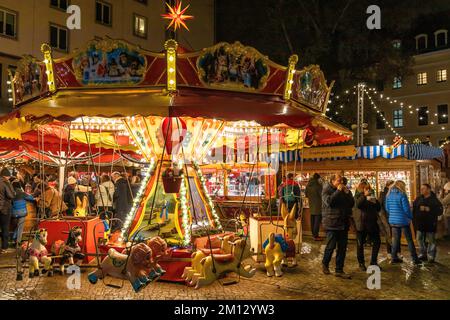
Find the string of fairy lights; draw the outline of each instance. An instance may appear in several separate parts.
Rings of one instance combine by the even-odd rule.
[[[149,166],[143,172],[143,178],[140,187],[134,200],[133,201],[133,205],[124,222],[121,233],[121,238],[124,239],[129,233],[129,228],[138,210],[142,206],[142,202],[144,199],[145,193],[149,180],[154,173],[155,166],[155,162],[153,158],[152,158]]]
[[[367,87],[364,91],[365,94],[369,100],[371,108],[377,113],[378,119],[384,123],[386,128],[390,130],[396,137],[403,138],[396,129],[394,125],[389,122],[384,115],[380,106],[376,102],[375,95],[380,101],[385,101],[390,105],[392,105],[392,109],[404,110],[409,112],[403,112],[403,117],[407,114],[417,116],[420,121],[424,118],[420,113],[421,109],[411,104],[406,104],[397,98],[393,98],[384,94],[379,92],[376,88]],[[338,95],[330,98],[328,102],[329,106],[326,110],[326,113],[330,113],[332,111],[330,105],[335,101],[339,102],[338,109],[344,109],[345,107],[344,99]],[[428,123],[431,125],[439,124],[440,125],[440,130],[445,131],[450,130],[448,127],[447,129],[448,124],[440,124],[439,123],[439,117],[448,118],[448,114],[439,115],[438,113],[434,113],[434,116],[438,118],[438,120],[433,120]],[[344,95],[348,98],[349,95],[357,96],[357,86],[353,86],[353,89],[344,90]],[[341,112],[333,110],[333,114],[326,114],[332,121],[334,116],[338,116]],[[439,146],[443,148],[448,145],[450,141],[447,140]],[[430,114],[430,110],[426,110],[426,115]],[[402,139],[407,143],[409,142],[405,139]]]

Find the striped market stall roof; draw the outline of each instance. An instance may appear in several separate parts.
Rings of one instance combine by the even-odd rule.
[[[407,145],[403,144],[390,151],[390,146],[368,146],[356,147],[357,151],[356,155],[351,157],[331,157],[323,158],[305,159],[305,161],[341,160],[368,159],[374,159],[380,157],[387,159],[393,159],[399,157],[403,157],[412,160],[429,160],[444,157],[444,151],[440,148],[419,144],[409,144]],[[293,162],[297,157],[297,161],[301,161],[301,150],[294,150],[290,151],[280,152],[280,162]]]

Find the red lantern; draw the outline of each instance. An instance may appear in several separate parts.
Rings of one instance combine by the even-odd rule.
[[[164,140],[166,140],[165,145],[167,154],[170,155],[173,153],[177,153],[184,138],[186,136],[187,128],[186,122],[181,118],[171,117],[167,117],[162,120],[158,136],[159,136],[159,143],[162,148],[164,145]]]
[[[304,143],[304,145],[310,147],[314,144],[314,140],[315,136],[313,130],[309,128],[306,128],[303,132],[302,136]]]

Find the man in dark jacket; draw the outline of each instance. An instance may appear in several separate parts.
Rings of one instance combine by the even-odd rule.
[[[431,186],[428,184],[423,184],[420,190],[421,194],[416,198],[413,204],[413,215],[417,231],[417,239],[419,246],[419,259],[425,261],[434,262],[436,255],[436,234],[438,217],[443,214],[443,206],[436,196],[434,192],[431,191]]]
[[[115,189],[113,197],[113,201],[115,216],[113,217],[122,220],[122,224],[115,222],[112,228],[112,232],[116,231],[121,228],[127,216],[131,209],[133,201],[133,196],[132,196],[130,187],[127,180],[118,172],[114,172],[112,175],[113,180],[115,185]]]
[[[11,174],[7,168],[3,168],[0,172],[0,226],[2,233],[2,244],[0,253],[3,253],[7,251],[9,243],[9,230],[12,208],[12,201],[15,197],[15,193],[13,189],[9,180],[11,176]]]
[[[320,227],[322,218],[322,192],[323,188],[322,184],[320,180],[320,174],[315,173],[309,180],[305,190],[306,197],[308,198],[310,217],[311,215],[311,229],[314,241],[320,241],[322,240],[319,236]]]
[[[343,271],[347,245],[348,239],[349,217],[351,210],[354,205],[354,200],[351,193],[342,181],[342,177],[336,174],[331,177],[330,182],[325,185],[323,189],[322,196],[323,203],[322,207],[323,221],[323,226],[326,231],[327,237],[327,242],[322,263],[322,269],[324,274],[330,274],[329,265],[334,251],[337,246],[336,259],[336,268],[335,276],[343,278],[350,279],[350,276]]]

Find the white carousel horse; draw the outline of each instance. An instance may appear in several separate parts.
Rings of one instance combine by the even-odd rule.
[[[16,280],[23,280],[23,265],[28,258],[29,260],[29,278],[33,278],[35,276],[39,276],[39,261],[44,265],[42,272],[44,275],[49,270],[49,276],[53,275],[50,270],[51,270],[51,259],[48,255],[48,252],[45,246],[47,243],[47,234],[48,234],[46,229],[40,229],[35,233],[34,238],[31,243],[25,241],[19,249],[19,256],[18,254],[20,260],[18,264],[17,276]]]

